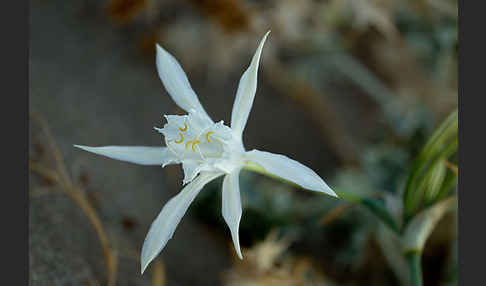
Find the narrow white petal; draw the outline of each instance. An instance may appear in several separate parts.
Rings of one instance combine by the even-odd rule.
[[[156,65],[158,72],[160,78],[167,91],[176,104],[187,112],[193,109],[199,112],[205,116],[209,117],[199,101],[197,95],[193,90],[184,71],[176,59],[158,44],[156,46]]]
[[[231,127],[235,132],[235,134],[241,138],[241,135],[245,127],[254,99],[257,86],[257,76],[260,58],[264,43],[270,31],[268,31],[261,41],[253,57],[250,65],[246,71],[243,74],[240,80],[232,112]]]
[[[133,163],[143,165],[165,165],[178,162],[172,154],[166,147],[154,146],[111,146],[93,147],[78,145],[73,146],[83,150],[114,159]]]
[[[221,175],[223,173],[201,173],[195,180],[182,189],[180,193],[168,201],[152,224],[143,244],[141,256],[141,271],[142,275],[149,263],[162,251],[168,241],[173,235],[178,224],[192,202],[204,185]]]
[[[237,170],[225,176],[223,183],[222,198],[222,213],[223,217],[231,231],[231,234],[235,249],[239,258],[243,259],[240,248],[239,239],[239,233],[238,235],[240,221],[242,213],[242,208],[240,196],[239,183],[239,170]]]
[[[246,157],[263,168],[269,173],[294,183],[305,189],[322,192],[337,197],[335,193],[313,170],[294,160],[282,155],[257,150],[253,150],[246,153]]]

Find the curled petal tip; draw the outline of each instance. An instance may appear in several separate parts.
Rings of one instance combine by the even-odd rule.
[[[141,272],[141,274],[142,276],[147,267],[149,263],[149,261],[148,263],[146,257],[144,257],[144,254],[142,249],[142,253],[140,256],[141,265],[140,263],[141,269],[140,268]]]
[[[311,169],[304,165],[283,155],[257,150],[253,150],[246,153],[247,158],[263,168],[266,172],[296,184],[305,189],[325,193],[329,195],[337,197],[334,191],[326,184],[322,178]]]
[[[263,37],[261,42],[265,42],[266,40],[266,39],[271,32],[271,30],[268,30]]]
[[[321,181],[321,186],[315,189],[315,191],[318,191],[324,193],[333,197],[339,198],[338,196],[331,187],[330,187],[323,181]]]
[[[238,250],[237,255],[240,260],[243,260],[243,257],[241,251],[239,251]]]
[[[165,55],[163,54],[167,53],[165,49],[162,46],[157,43],[156,42],[155,46],[157,54],[160,56],[160,54]]]
[[[264,44],[269,33],[268,31],[261,40],[253,56],[249,66],[240,79],[232,111],[231,122],[231,127],[234,131],[237,137],[241,138],[244,129],[248,119],[249,114],[253,104],[257,87],[258,71],[260,59]]]
[[[88,146],[73,144],[74,147],[77,148],[87,151],[90,151],[90,147]]]
[[[326,192],[325,190],[325,193],[330,194],[328,195],[338,198],[340,197],[330,188],[328,188]]]
[[[142,276],[144,272],[148,266],[148,263],[144,262],[142,262],[141,265],[141,274]]]

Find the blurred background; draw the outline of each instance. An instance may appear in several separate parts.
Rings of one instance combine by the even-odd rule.
[[[457,107],[457,2],[452,0],[261,0],[104,0],[32,0],[30,12],[30,199],[30,285],[402,285],[403,270],[386,246],[389,240],[381,222],[362,206],[296,188],[254,173],[244,172],[240,175],[243,210],[240,232],[244,261],[236,259],[229,230],[221,217],[221,179],[206,186],[189,209],[167,246],[144,275],[140,275],[139,253],[150,225],[165,203],[181,189],[183,175],[179,165],[164,168],[133,165],[90,154],[73,148],[73,144],[90,145],[163,145],[163,137],[152,129],[165,124],[162,114],[177,114],[182,112],[169,97],[158,77],[155,66],[155,43],[159,43],[179,60],[201,102],[213,119],[229,122],[239,78],[248,65],[260,39],[267,30],[272,30],[263,50],[256,99],[243,137],[247,150],[258,149],[286,155],[312,168],[331,186],[354,194],[387,197],[402,193],[411,163],[435,128]],[[456,213],[450,213],[442,219],[428,240],[422,258],[425,285],[457,285]]]

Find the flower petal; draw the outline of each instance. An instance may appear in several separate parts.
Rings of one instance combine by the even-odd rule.
[[[231,127],[240,138],[246,124],[254,99],[257,86],[257,75],[260,57],[265,41],[270,31],[268,31],[261,41],[253,57],[250,65],[246,71],[243,74],[240,80],[232,112]]]
[[[153,146],[110,146],[94,147],[78,145],[73,146],[83,150],[114,159],[133,163],[143,165],[160,165],[164,166],[173,163],[178,163],[178,161],[166,147]]]
[[[246,157],[263,168],[269,173],[296,184],[305,189],[322,192],[337,197],[335,193],[313,170],[294,160],[282,155],[257,150],[253,150],[246,153]]]
[[[242,209],[239,186],[239,169],[225,176],[223,183],[222,198],[222,213],[223,217],[231,231],[231,234],[235,249],[239,258],[243,259],[240,248],[238,230],[239,232],[239,226],[242,213]]]
[[[205,116],[209,117],[199,101],[197,96],[193,90],[184,71],[176,59],[159,45],[156,43],[156,65],[158,72],[160,78],[167,91],[176,104],[187,112],[193,109],[199,112]]]
[[[143,244],[141,256],[141,271],[142,275],[148,265],[161,251],[165,246],[168,241],[173,235],[178,224],[192,202],[202,188],[209,182],[223,174],[221,173],[209,173],[201,173],[196,179],[181,190],[179,194],[175,196],[166,203],[157,217],[152,224]]]
[[[208,166],[205,165],[200,162],[192,160],[184,160],[182,164],[184,175],[183,183],[184,185],[192,181],[200,172],[205,170],[205,168],[207,172]]]

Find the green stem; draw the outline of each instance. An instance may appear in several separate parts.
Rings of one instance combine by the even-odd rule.
[[[406,259],[409,266],[410,276],[410,286],[423,286],[422,270],[421,263],[421,252],[415,251],[411,251],[413,252],[408,252],[406,255]]]
[[[399,235],[400,235],[400,228],[396,221],[390,213],[386,208],[384,204],[379,202],[375,199],[371,198],[366,198],[366,197],[361,200],[361,204],[364,206],[380,219],[392,230]]]

